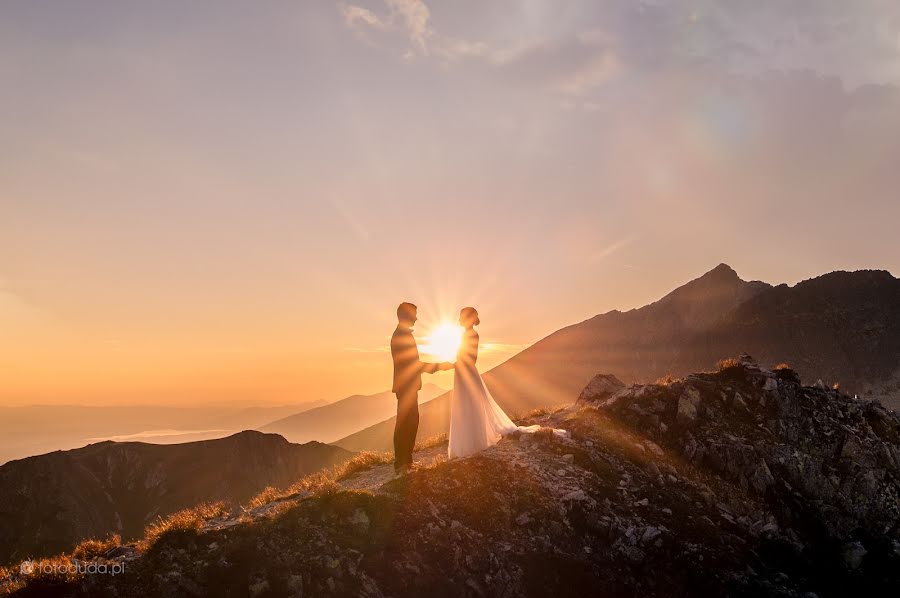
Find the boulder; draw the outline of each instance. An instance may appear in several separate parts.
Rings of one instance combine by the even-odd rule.
[[[624,389],[625,385],[615,376],[611,374],[599,374],[595,376],[581,392],[578,398],[578,402],[598,402],[608,399],[618,392]]]

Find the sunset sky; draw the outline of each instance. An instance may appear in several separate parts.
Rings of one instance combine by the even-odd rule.
[[[835,269],[881,268],[900,274],[900,8],[896,1],[702,2],[551,0],[164,2],[28,0],[0,3],[0,405],[39,403],[287,403],[382,391],[390,387],[390,357],[385,350],[400,300],[419,304],[419,334],[471,304],[481,312],[482,371],[560,327],[611,309],[641,306],[725,261],[744,278],[791,283]],[[449,373],[432,379],[449,386]]]

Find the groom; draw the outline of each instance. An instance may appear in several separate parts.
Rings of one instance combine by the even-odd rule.
[[[403,302],[397,309],[398,324],[391,338],[391,351],[393,362],[393,384],[392,391],[396,394],[398,402],[397,415],[394,434],[395,470],[397,474],[403,474],[409,471],[412,465],[412,456],[419,422],[418,401],[418,390],[422,388],[421,372],[432,373],[453,368],[453,364],[446,362],[438,364],[421,362],[416,343],[412,333],[412,327],[417,319],[417,308],[414,304]]]

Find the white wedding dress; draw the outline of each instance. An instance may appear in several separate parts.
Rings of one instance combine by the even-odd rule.
[[[495,402],[476,367],[479,337],[476,331],[470,328],[466,330],[457,357],[451,401],[448,456],[452,459],[467,456],[487,448],[497,443],[502,436],[517,431],[533,433],[541,429],[541,425],[517,426]],[[553,429],[554,434],[564,436],[568,434],[563,430]]]

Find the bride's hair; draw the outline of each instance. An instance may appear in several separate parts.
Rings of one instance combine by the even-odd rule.
[[[460,323],[464,325],[476,325],[480,324],[480,320],[476,309],[472,307],[466,307],[461,310],[459,318]]]

